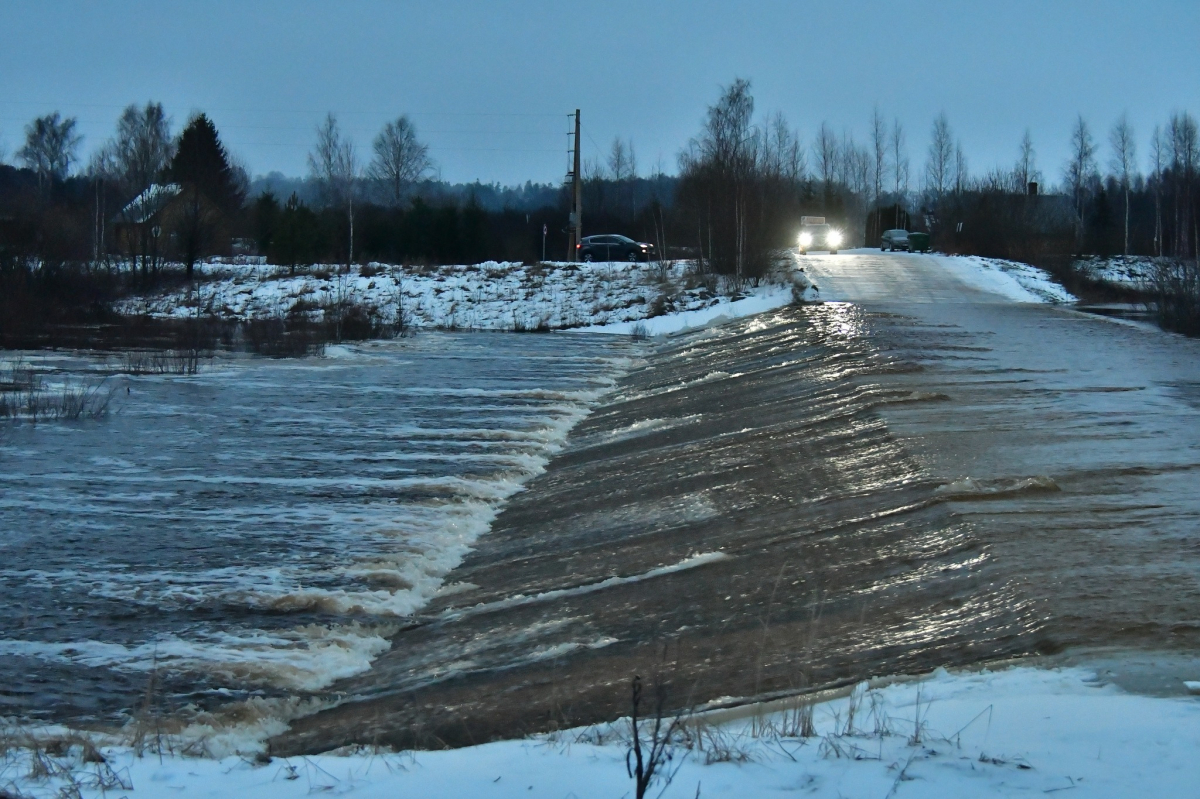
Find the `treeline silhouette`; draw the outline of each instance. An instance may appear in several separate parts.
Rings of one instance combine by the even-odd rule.
[[[304,179],[271,174],[256,181],[225,147],[214,121],[195,113],[176,136],[161,103],[125,108],[112,135],[80,169],[75,121],[55,113],[31,121],[16,159],[22,166],[0,166],[0,326],[103,318],[114,296],[181,278],[168,264],[183,264],[188,279],[197,260],[214,255],[256,254],[285,267],[382,261],[416,265],[490,260],[532,261],[567,259],[567,190],[557,185],[448,184],[431,178],[433,163],[407,116],[388,122],[373,143],[366,164],[330,114],[319,127]],[[944,113],[934,121],[922,167],[912,165],[905,128],[873,113],[865,142],[823,123],[808,142],[779,114],[757,117],[750,82],[737,79],[722,90],[678,158],[676,176],[658,163],[648,176],[639,171],[633,143],[617,137],[607,155],[584,161],[584,234],[618,233],[655,244],[661,257],[693,259],[698,272],[723,276],[734,285],[757,281],[795,240],[800,215],[818,215],[844,230],[847,246],[878,246],[879,235],[890,226],[929,232],[936,250],[1009,258],[1049,266],[1069,282],[1075,256],[1128,254],[1196,261],[1200,157],[1196,121],[1187,112],[1173,114],[1144,143],[1123,116],[1099,142],[1082,116],[1071,131],[1071,154],[1057,182],[1044,179],[1029,132],[1018,145],[1014,165],[975,174]]]

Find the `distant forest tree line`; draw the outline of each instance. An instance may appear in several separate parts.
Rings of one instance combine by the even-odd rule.
[[[1142,141],[1123,116],[1100,135],[1080,116],[1071,134],[1071,155],[1054,190],[1047,187],[1028,131],[1018,144],[1013,165],[975,174],[944,113],[933,122],[922,166],[912,166],[904,126],[873,113],[865,143],[824,123],[807,142],[780,113],[758,118],[749,81],[734,80],[708,109],[699,131],[678,156],[675,175],[659,164],[647,174],[639,169],[633,142],[616,138],[606,156],[584,162],[584,233],[621,233],[656,244],[663,257],[692,257],[700,269],[741,282],[762,278],[781,249],[793,245],[801,214],[823,215],[844,228],[850,244],[876,245],[881,231],[896,226],[929,231],[936,249],[1032,261],[1083,254],[1140,254],[1195,259],[1200,238],[1197,123],[1189,113],[1176,113]],[[11,166],[0,164],[0,272],[10,298],[76,279],[72,272],[112,275],[111,288],[159,281],[164,262],[183,264],[188,278],[198,260],[212,255],[259,254],[289,268],[312,263],[447,263],[490,259],[538,261],[566,259],[568,193],[560,185],[450,185],[432,178],[434,164],[411,119],[402,115],[384,126],[365,153],[343,133],[332,113],[316,128],[307,177],[293,180],[274,174],[252,181],[248,170],[227,150],[212,119],[194,114],[177,134],[161,103],[125,108],[111,137],[82,164],[76,120],[53,113],[31,121]],[[94,289],[84,300],[100,304],[106,290]]]

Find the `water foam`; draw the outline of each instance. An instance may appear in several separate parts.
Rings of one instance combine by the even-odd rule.
[[[581,375],[563,374],[566,362],[557,354],[541,358],[548,388],[527,385],[537,377],[521,374],[522,362],[513,360],[512,387],[493,376],[472,387],[479,356],[463,359],[444,385],[348,382],[358,347],[346,347],[334,361],[239,365],[186,382],[154,377],[139,382],[144,392],[163,391],[170,399],[151,405],[133,404],[126,417],[169,427],[196,414],[189,391],[172,392],[173,385],[256,392],[298,391],[293,382],[321,374],[316,402],[289,402],[277,415],[255,417],[262,404],[239,397],[221,412],[222,418],[258,418],[279,436],[279,450],[214,451],[215,469],[157,467],[158,454],[134,458],[117,451],[90,456],[89,468],[65,468],[42,474],[0,501],[0,507],[29,515],[60,512],[64,493],[93,532],[128,526],[122,503],[134,506],[139,518],[169,527],[181,512],[176,504],[202,491],[219,496],[267,498],[248,505],[209,503],[185,512],[211,529],[211,538],[254,542],[260,524],[271,524],[272,540],[287,544],[283,557],[265,560],[254,550],[245,564],[200,568],[147,567],[137,559],[112,558],[101,568],[0,568],[0,588],[22,586],[120,604],[129,608],[185,613],[203,610],[203,618],[223,620],[149,632],[140,642],[126,635],[77,640],[26,640],[11,633],[0,639],[0,655],[130,672],[167,671],[204,674],[220,683],[260,685],[311,692],[363,671],[386,649],[400,619],[414,615],[443,589],[445,577],[488,529],[503,503],[540,472],[627,364],[620,358],[588,358]],[[401,422],[369,405],[370,447],[314,445],[314,438],[362,440],[363,420],[324,401],[331,387],[360,399],[404,397],[412,418]],[[302,614],[305,622],[281,629],[254,629],[254,613]]]

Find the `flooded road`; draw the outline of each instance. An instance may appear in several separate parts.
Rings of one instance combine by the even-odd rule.
[[[1200,343],[1150,326],[1041,305],[986,303],[947,289],[933,265],[924,269],[919,255],[889,258],[867,256],[843,266],[822,258],[809,269],[826,290],[886,318],[878,333],[893,353],[922,365],[921,374],[890,379],[888,385],[924,390],[931,385],[949,398],[943,406],[889,406],[882,417],[926,471],[947,482],[958,516],[987,531],[996,557],[1012,563],[1023,592],[1051,612],[1057,645],[1099,644],[1194,648],[1200,628]],[[885,294],[895,272],[925,275],[927,291],[915,301]],[[1049,477],[1046,494],[994,502],[993,495]]]
[[[277,752],[317,751],[352,741],[429,746],[462,744],[624,715],[631,675],[654,675],[670,684],[675,707],[840,683],[878,675],[1095,646],[1189,649],[1200,644],[1200,343],[1048,305],[1014,303],[944,272],[937,259],[898,254],[805,258],[804,267],[833,302],[787,309],[660,344],[571,435],[567,448],[504,509],[440,595],[365,673],[333,686],[346,700],[338,707],[302,720],[272,744]]]
[[[98,358],[50,352],[25,356],[49,377],[109,374],[115,409],[105,420],[5,425],[0,440],[0,716],[90,724],[119,722],[153,690],[166,713],[188,706],[236,714],[247,699],[324,705],[271,742],[274,753],[322,751],[355,741],[406,747],[468,744],[624,715],[631,675],[667,684],[672,708],[848,683],[865,677],[1102,647],[1186,653],[1200,646],[1200,343],[1123,321],[1012,299],[934,256],[862,254],[808,257],[799,262],[827,299],[648,344],[605,336],[438,333],[330,350],[330,357],[295,361],[223,357],[194,377],[122,375]]]

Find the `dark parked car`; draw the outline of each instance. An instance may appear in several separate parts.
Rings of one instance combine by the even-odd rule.
[[[655,258],[655,249],[652,244],[637,242],[622,235],[607,234],[583,237],[577,246],[579,261],[647,261]]]
[[[922,252],[926,253],[930,252],[930,237],[928,233],[916,232],[909,233],[909,252]]]
[[[893,229],[885,231],[882,235],[880,248],[882,251],[910,250],[909,232],[902,229]]]

